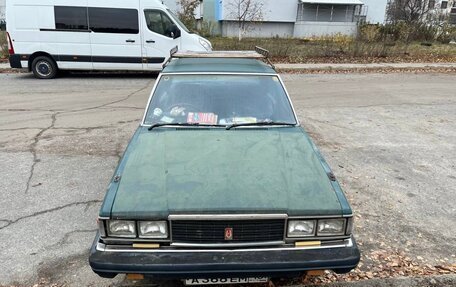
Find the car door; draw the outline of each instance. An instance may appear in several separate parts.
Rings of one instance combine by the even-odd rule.
[[[100,70],[143,70],[142,57],[141,36],[139,26],[139,13],[137,9],[127,8],[89,7],[89,27],[91,31],[92,56],[93,68]]]
[[[168,59],[171,49],[177,46],[179,47],[181,39],[180,34],[176,35],[172,32],[176,25],[164,11],[156,9],[144,9],[142,18],[144,30],[143,35],[143,52],[145,56],[144,63],[145,61],[145,69],[150,70],[161,70],[163,62]]]

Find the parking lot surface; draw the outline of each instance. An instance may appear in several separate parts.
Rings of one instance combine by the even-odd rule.
[[[0,173],[2,177],[0,204],[0,285],[32,285],[41,280],[52,283],[65,283],[71,286],[117,286],[129,284],[121,275],[113,280],[100,279],[88,267],[88,252],[96,231],[95,220],[108,183],[125,147],[143,115],[144,108],[155,80],[153,75],[141,74],[134,75],[73,74],[54,80],[45,81],[37,80],[28,74],[0,74]],[[363,253],[362,269],[377,264],[371,255],[380,250],[386,253],[402,252],[418,265],[455,264],[456,244],[456,83],[454,75],[436,74],[344,74],[340,75],[283,75],[301,122],[320,148],[336,174],[353,206],[356,216],[356,235]]]

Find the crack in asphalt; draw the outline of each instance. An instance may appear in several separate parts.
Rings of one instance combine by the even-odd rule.
[[[72,110],[65,112],[66,113],[72,113],[76,112],[87,111],[102,108],[118,103],[125,101],[129,99],[136,94],[147,89],[152,81],[151,79],[144,87],[143,87],[139,89],[132,92],[126,96],[118,100],[112,101],[111,102],[96,106],[87,108]]]
[[[30,185],[33,178],[36,165],[39,161],[37,153],[36,148],[43,134],[49,130],[54,129],[55,124],[57,120],[58,115],[92,110],[107,107],[107,106],[125,101],[129,99],[134,95],[138,93],[147,89],[152,81],[151,79],[145,86],[139,89],[132,92],[126,96],[118,100],[113,101],[100,105],[92,107],[74,110],[67,111],[63,111],[47,110],[49,112],[54,112],[51,116],[51,125],[42,129],[37,133],[33,139],[33,143],[30,145],[29,150],[32,154],[33,157],[33,161],[30,169],[30,173],[26,183],[25,194],[29,192],[31,186]],[[28,111],[25,109],[9,109],[15,111]],[[120,156],[118,151],[116,151],[116,155],[120,161]],[[91,128],[85,128],[86,132],[90,132]]]
[[[26,183],[26,187],[25,191],[26,195],[29,192],[31,181],[33,177],[36,165],[39,161],[36,149],[37,146],[41,136],[47,131],[53,128],[56,122],[57,118],[57,115],[61,112],[54,112],[51,116],[51,125],[41,130],[37,133],[33,139],[34,141],[30,146],[30,152],[32,153],[33,159],[32,165],[31,167],[29,176]]]
[[[0,133],[2,131],[14,131],[31,130],[40,130],[44,128],[38,127],[23,127],[21,128],[16,128],[4,129],[0,129]]]
[[[116,123],[109,125],[104,126],[86,127],[52,127],[53,130],[80,130],[88,132],[95,130],[112,128],[119,124],[125,124],[137,122],[139,123],[141,121],[141,117],[140,119],[136,119],[127,121],[120,121]],[[23,127],[21,128],[0,129],[0,133],[2,131],[13,131],[32,130],[42,130],[48,128],[48,127],[42,128],[44,127]],[[59,112],[60,114],[64,114],[66,112]]]
[[[103,202],[100,200],[89,200],[91,201],[77,202],[76,202],[53,208],[36,212],[26,216],[20,217],[14,220],[0,219],[1,222],[7,222],[7,225],[4,226],[0,228],[0,230],[2,230],[25,219],[26,219],[53,212],[57,211],[70,207],[82,205],[88,205],[100,203]]]
[[[65,233],[63,237],[57,242],[53,244],[46,247],[46,249],[59,247],[60,246],[66,243],[70,237],[71,236],[78,233],[93,233],[98,231],[98,229],[81,229],[79,230],[75,230]]]
[[[55,112],[59,110],[40,109],[26,109],[12,108],[8,108],[6,109],[0,109],[0,111],[9,112],[31,112],[35,111],[46,112]]]

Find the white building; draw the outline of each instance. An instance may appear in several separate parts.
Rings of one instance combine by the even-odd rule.
[[[363,4],[362,0],[262,0],[262,20],[252,24],[246,33],[248,37],[309,37],[335,34],[339,33],[349,35],[354,35],[357,31],[357,25],[363,10],[361,8]],[[215,18],[221,27],[221,34],[224,36],[235,37],[239,34],[236,18],[236,11],[233,11],[233,0],[215,0],[216,13]],[[204,0],[205,3],[212,0]]]
[[[385,23],[386,19],[386,12],[388,4],[388,0],[362,0],[364,3],[364,9],[366,9],[366,16],[367,14],[366,21],[367,23],[376,24],[381,24]]]
[[[5,20],[5,18],[6,14],[5,16],[6,11],[5,6],[6,8],[6,0],[0,0],[0,21]]]

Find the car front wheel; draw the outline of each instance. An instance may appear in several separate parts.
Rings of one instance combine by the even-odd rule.
[[[35,58],[32,63],[32,71],[36,78],[43,79],[52,79],[56,77],[58,70],[57,66],[54,60],[46,56],[40,56],[36,58]]]

